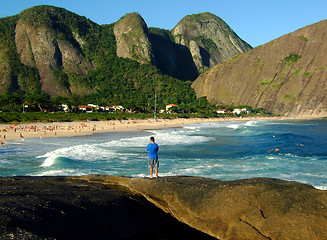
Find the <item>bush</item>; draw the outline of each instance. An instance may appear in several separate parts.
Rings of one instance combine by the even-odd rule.
[[[281,61],[292,64],[293,63],[297,61],[303,57],[295,53],[291,53]]]

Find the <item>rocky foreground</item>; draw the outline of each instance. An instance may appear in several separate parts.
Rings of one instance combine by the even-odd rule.
[[[230,181],[223,181],[194,177],[166,177],[154,179],[119,177],[99,175],[99,176],[65,177],[24,177],[0,178],[0,239],[231,239],[235,240],[242,239],[302,239],[327,239],[327,191],[318,190],[310,186],[294,182],[290,182],[274,179],[258,178],[254,179]]]

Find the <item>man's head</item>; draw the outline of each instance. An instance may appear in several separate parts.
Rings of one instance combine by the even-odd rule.
[[[150,141],[152,142],[156,142],[155,141],[154,137],[150,137]]]

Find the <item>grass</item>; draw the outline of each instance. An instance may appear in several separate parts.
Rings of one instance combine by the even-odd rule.
[[[312,72],[305,72],[303,75],[304,78],[308,77],[311,73]]]
[[[280,85],[280,83],[275,83],[271,85],[272,89],[275,89],[279,87]]]
[[[298,70],[293,73],[292,77],[296,77],[302,69],[303,68],[299,68]]]
[[[259,86],[264,86],[268,85],[273,81],[271,80],[260,80],[259,82]]]
[[[288,101],[295,102],[296,100],[296,99],[294,95],[295,94],[286,94],[284,97],[285,100],[290,100]]]
[[[281,60],[283,61],[283,62],[291,64],[298,61],[298,60],[302,58],[303,57],[295,53],[290,53],[288,56]]]
[[[302,36],[298,36],[299,39],[304,41],[307,42],[308,40],[306,37]]]

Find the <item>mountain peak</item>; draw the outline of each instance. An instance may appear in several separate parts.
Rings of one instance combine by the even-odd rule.
[[[151,45],[149,38],[149,32],[146,24],[144,20],[139,13],[133,12],[134,13],[129,13],[123,16],[119,21],[115,23],[114,28],[114,33],[116,38],[117,46],[117,57],[129,58],[137,61],[141,63],[151,62],[153,61],[153,57]]]
[[[172,34],[176,42],[189,48],[193,57],[195,64],[200,72],[209,68],[234,56],[252,49],[252,47],[244,41],[219,17],[209,12],[200,13],[186,16],[172,29]]]

